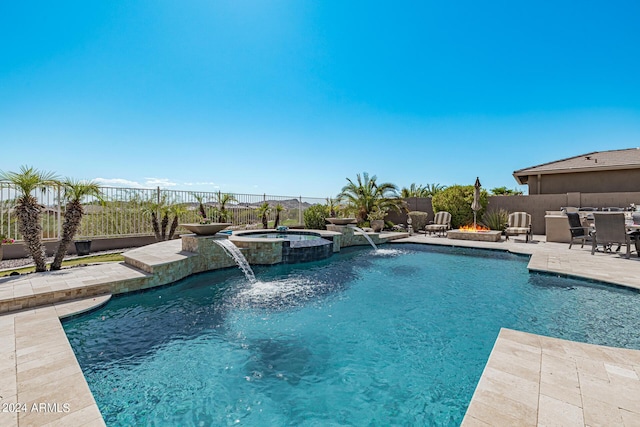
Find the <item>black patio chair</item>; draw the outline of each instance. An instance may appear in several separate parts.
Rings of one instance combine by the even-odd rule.
[[[569,249],[571,249],[573,243],[577,240],[581,240],[581,248],[583,248],[586,240],[590,237],[588,227],[584,227],[581,222],[579,214],[570,212],[566,214],[567,216],[569,224],[569,230],[571,234],[571,239]]]

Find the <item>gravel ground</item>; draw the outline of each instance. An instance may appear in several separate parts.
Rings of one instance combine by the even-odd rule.
[[[0,270],[12,269],[27,266],[33,265],[33,261],[31,257],[25,258],[9,259],[0,261]],[[104,251],[100,251],[92,252],[90,256],[113,253],[121,253],[131,248],[125,249],[119,249]],[[79,258],[83,258],[76,255],[67,255],[64,260]],[[45,258],[48,263],[53,261],[54,257],[53,256]]]

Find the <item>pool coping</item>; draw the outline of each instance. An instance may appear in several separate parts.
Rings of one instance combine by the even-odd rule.
[[[586,425],[602,419],[598,414],[605,414],[623,425],[640,421],[640,404],[628,398],[629,390],[640,392],[640,351],[591,345],[503,329],[497,339],[463,421],[463,425],[513,425],[514,420],[520,425],[535,425],[560,417],[564,425]],[[155,274],[119,264],[80,267],[61,271],[28,275],[32,293],[38,287],[46,288],[48,282],[65,289],[56,297],[67,298],[77,295],[84,298],[73,301],[53,301],[49,304],[0,315],[0,342],[7,343],[0,351],[0,377],[9,379],[0,388],[1,403],[26,403],[31,410],[33,403],[49,403],[48,411],[0,412],[0,425],[105,425],[60,323],[60,318],[91,309],[107,302],[114,284],[112,274],[119,275],[116,283],[125,289],[127,280],[151,280]],[[530,271],[566,275],[640,290],[640,259],[629,260],[610,254],[590,255],[590,248],[567,250],[566,244],[546,243],[542,237],[536,235],[532,244],[512,239],[507,242],[478,242],[419,235],[395,240],[399,243],[413,243],[497,250],[530,256],[528,267]],[[182,252],[175,244],[163,246],[158,257],[159,243],[130,251],[159,267],[187,260],[195,254]],[[537,364],[541,367],[537,372],[537,388],[530,366],[522,366],[522,355],[540,354]],[[576,387],[563,369],[572,362],[575,366],[576,375],[587,382]],[[4,286],[13,279],[0,280],[0,301],[9,294]],[[68,412],[52,411],[65,403],[72,405]],[[607,389],[606,396],[591,393],[599,387]],[[17,290],[18,297],[32,298],[29,292]],[[104,295],[87,295],[88,290],[100,290]],[[546,386],[549,378],[553,379],[553,389]],[[512,351],[511,358],[504,356],[505,351]],[[576,391],[582,404],[577,406]],[[16,297],[16,290],[13,286],[11,296]],[[592,370],[578,370],[582,366]],[[524,349],[512,347],[527,345]]]

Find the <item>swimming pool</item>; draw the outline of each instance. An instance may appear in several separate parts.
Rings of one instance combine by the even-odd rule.
[[[301,265],[280,265],[254,269],[260,282],[250,286],[238,270],[230,269],[191,277],[172,286],[113,299],[103,308],[63,324],[107,425],[222,425],[239,423],[246,425],[459,425],[501,326],[578,341],[640,349],[640,294],[635,291],[546,275],[530,275],[526,269],[527,258],[491,251],[411,245],[389,245],[379,252],[361,248],[344,250],[330,260]]]

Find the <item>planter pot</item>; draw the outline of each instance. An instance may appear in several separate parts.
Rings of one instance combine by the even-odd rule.
[[[82,256],[91,254],[90,253],[92,240],[79,240],[74,242],[75,244],[76,251],[77,255]]]
[[[375,232],[379,232],[383,230],[384,226],[384,220],[374,220],[370,222],[371,227],[374,231]]]
[[[232,223],[219,223],[201,224],[189,223],[187,224],[181,224],[179,225],[198,235],[214,235],[219,232],[232,225]]]

